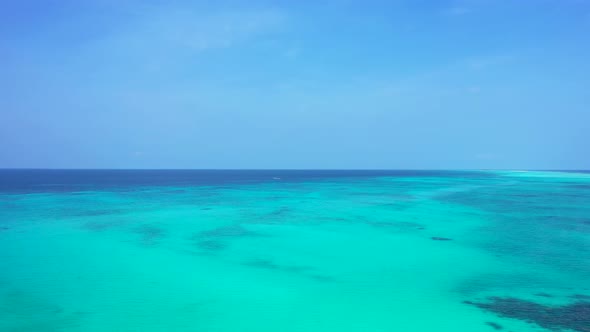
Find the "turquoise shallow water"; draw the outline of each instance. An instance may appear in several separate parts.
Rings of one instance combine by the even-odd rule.
[[[286,331],[442,331],[469,332],[502,330],[517,332],[561,330],[590,331],[589,311],[590,291],[590,173],[555,172],[433,172],[348,174],[267,172],[252,177],[238,172],[214,175],[222,181],[184,182],[182,172],[172,181],[153,180],[116,182],[134,175],[94,177],[90,171],[74,178],[63,174],[38,179],[34,173],[3,174],[6,185],[0,188],[0,331],[143,331]]]

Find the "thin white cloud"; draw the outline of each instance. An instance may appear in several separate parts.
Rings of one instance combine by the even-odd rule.
[[[464,63],[468,68],[477,70],[500,65],[507,64],[515,60],[516,56],[512,54],[501,54],[497,55],[493,55],[474,57],[465,60]]]
[[[183,57],[190,57],[207,51],[235,47],[280,31],[286,19],[285,13],[274,9],[252,10],[234,10],[197,12],[180,8],[165,8],[149,7],[133,15],[129,22],[120,22],[120,27],[107,35],[100,37],[86,45],[85,52],[104,55],[105,58],[114,57],[118,59],[129,59],[134,58],[143,63],[151,63],[155,67],[160,66],[162,61],[174,60]]]
[[[202,16],[191,14],[179,13],[170,17],[165,17],[158,23],[160,31],[159,37],[164,41],[167,41],[177,45],[187,47],[195,51],[202,51],[210,49],[230,47],[272,30],[282,23],[283,17],[280,13],[270,10],[265,11],[245,11],[225,12]]]

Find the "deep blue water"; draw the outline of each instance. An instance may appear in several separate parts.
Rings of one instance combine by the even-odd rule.
[[[479,172],[426,170],[422,171],[410,170],[65,170],[25,169],[5,169],[0,171],[0,192],[14,193],[61,192],[107,189],[111,190],[141,187],[146,186],[216,186],[278,181],[291,182],[341,178],[405,177],[458,177],[469,178],[494,176],[489,173]]]

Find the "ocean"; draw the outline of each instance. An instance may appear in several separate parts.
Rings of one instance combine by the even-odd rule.
[[[137,332],[172,331],[210,332],[313,332],[317,331],[492,332],[590,331],[590,173],[545,171],[412,171],[178,170],[0,170],[0,332]]]

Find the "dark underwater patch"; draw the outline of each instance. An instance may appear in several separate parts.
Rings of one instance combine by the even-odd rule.
[[[293,213],[293,209],[287,206],[283,206],[269,212],[257,213],[252,213],[252,211],[248,214],[246,218],[248,219],[247,223],[252,224],[284,224],[288,222],[289,214]]]
[[[287,214],[293,211],[292,210],[292,209],[286,206],[283,206],[273,211],[266,216],[271,217],[283,217]]]
[[[160,228],[153,226],[148,225],[144,225],[139,227],[135,229],[135,233],[139,234],[141,237],[141,242],[145,245],[151,246],[154,245],[162,238],[166,235],[164,230]]]
[[[77,329],[80,327],[83,319],[86,314],[82,312],[68,312],[63,307],[27,292],[15,291],[0,294],[0,317],[11,317],[18,318],[19,323],[9,327],[7,331],[30,331],[57,332],[66,330]],[[21,319],[24,317],[28,318],[25,320]]]
[[[280,269],[279,265],[269,260],[261,259],[257,259],[244,263],[244,265],[254,267],[267,269],[276,270]]]
[[[503,326],[497,323],[493,322],[486,322],[485,324],[491,327],[496,330],[502,330],[503,328]]]
[[[196,243],[195,244],[199,249],[209,251],[219,251],[225,249],[228,245],[224,243],[219,241],[213,240],[198,240],[194,242]]]
[[[567,329],[580,332],[590,332],[590,302],[576,302],[571,304],[560,306],[548,306],[515,298],[505,297],[490,297],[488,302],[480,302],[464,301],[464,303],[492,312],[501,317],[517,319],[536,324],[541,327],[555,331]]]
[[[534,289],[543,289],[548,287],[547,280],[542,278],[542,276],[526,274],[527,273],[507,273],[485,273],[474,276],[465,280],[457,285],[455,289],[456,291],[465,296],[471,297],[481,293],[490,294],[493,292],[501,291],[513,288],[520,288],[526,285]]]
[[[297,274],[322,282],[332,282],[335,280],[331,277],[322,275],[314,274],[314,270],[312,267],[304,266],[284,265],[278,264],[270,260],[264,259],[254,259],[243,263],[243,265],[258,268],[277,271]]]
[[[240,225],[232,225],[228,226],[219,227],[208,231],[199,232],[198,236],[205,237],[235,237],[254,236],[258,236],[259,234],[248,230]]]
[[[94,210],[86,210],[78,211],[71,213],[72,216],[81,217],[106,216],[107,215],[121,214],[127,211],[120,209],[96,209]]]
[[[114,221],[92,221],[90,222],[84,223],[82,227],[87,230],[98,232],[106,230],[117,226],[121,224],[120,222]]]
[[[279,265],[269,260],[263,259],[256,259],[245,263],[244,265],[260,268],[275,270],[280,270],[288,272],[298,273],[302,273],[309,270],[312,270],[312,268],[304,266],[297,266]]]
[[[212,252],[222,250],[228,247],[226,241],[232,238],[247,237],[254,237],[263,236],[258,233],[247,230],[246,228],[238,224],[233,225],[223,226],[210,230],[197,233],[192,236],[191,239],[200,250],[204,250]]]
[[[452,239],[451,238],[441,237],[431,237],[432,240],[439,241],[452,241]]]

